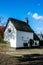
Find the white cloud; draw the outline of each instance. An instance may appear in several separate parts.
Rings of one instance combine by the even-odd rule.
[[[38,15],[38,13],[34,13],[32,16],[34,19],[39,20],[43,20],[43,16]]]
[[[30,15],[31,13],[32,12],[28,12],[27,15]]]
[[[29,12],[26,14],[37,20],[43,20],[43,16],[38,14],[38,13],[31,14],[33,13]]]
[[[28,12],[27,15],[32,15],[32,13],[30,12]]]

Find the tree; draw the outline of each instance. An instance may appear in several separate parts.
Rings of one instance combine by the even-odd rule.
[[[5,17],[0,17],[0,25],[3,26],[5,25],[4,18]]]

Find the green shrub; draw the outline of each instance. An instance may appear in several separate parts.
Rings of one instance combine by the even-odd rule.
[[[4,40],[0,35],[0,43],[8,43],[5,41]]]

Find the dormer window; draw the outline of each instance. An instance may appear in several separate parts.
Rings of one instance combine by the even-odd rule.
[[[11,31],[10,27],[8,30],[9,34]]]

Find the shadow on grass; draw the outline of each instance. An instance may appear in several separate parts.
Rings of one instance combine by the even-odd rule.
[[[43,65],[43,54],[25,54],[21,56],[15,56],[5,55],[1,54],[3,55],[0,55],[0,65]]]
[[[27,62],[27,65],[29,64],[30,65],[43,65],[43,54],[28,54],[26,55],[26,54],[22,56],[23,57],[18,58],[19,62],[23,63],[23,61],[26,65]]]
[[[20,49],[18,50],[25,49],[43,49],[43,46],[35,46],[31,47],[20,47],[15,49],[17,50]]]
[[[35,61],[35,60],[39,60],[40,61],[40,60],[43,60],[43,54],[25,54],[23,55],[20,58],[18,58],[19,61]],[[39,60],[39,59],[41,59]]]

